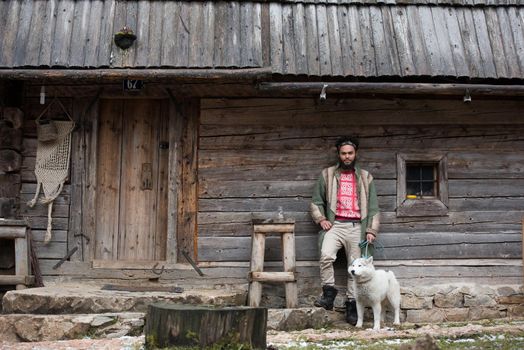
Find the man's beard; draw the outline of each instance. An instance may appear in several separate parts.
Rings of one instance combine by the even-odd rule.
[[[345,164],[343,161],[339,160],[339,166],[341,170],[348,171],[354,170],[355,166],[356,158],[349,164]]]

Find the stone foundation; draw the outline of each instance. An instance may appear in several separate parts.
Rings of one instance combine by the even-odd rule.
[[[4,325],[2,333],[10,334],[9,339],[21,339],[34,341],[36,339],[63,339],[77,337],[85,333],[116,334],[120,335],[136,332],[142,325],[143,314],[128,316],[99,314],[109,312],[144,312],[148,303],[162,301],[181,303],[227,305],[241,305],[246,303],[245,291],[211,290],[192,290],[182,293],[134,293],[118,291],[103,291],[94,286],[78,284],[72,285],[61,284],[53,287],[37,288],[9,292],[3,297],[4,312],[12,315],[5,315],[0,320]],[[470,284],[409,287],[401,287],[401,321],[413,324],[451,322],[465,322],[487,319],[505,318],[510,319],[524,318],[524,288],[520,285],[490,286]],[[270,308],[268,318],[268,329],[289,331],[310,328],[349,327],[344,320],[344,311],[345,293],[340,291],[335,304],[335,311],[327,311],[321,308],[312,307],[316,291],[309,294],[301,293],[301,308],[287,310],[280,305],[263,305]],[[263,295],[266,303],[273,302],[282,303],[284,293],[280,288],[267,289]],[[373,318],[371,310],[367,309],[364,321],[366,327],[370,326]],[[385,326],[392,326],[392,313],[387,313]],[[126,320],[120,328],[121,320],[131,319],[134,326],[130,328]],[[63,315],[59,318],[58,313],[85,314],[91,315]],[[13,315],[17,313],[31,313],[34,315]],[[43,331],[45,325],[49,325],[49,330]],[[31,318],[35,318],[32,323],[27,323]]]
[[[520,285],[490,286],[471,284],[439,285],[401,288],[401,321],[411,323],[465,322],[486,319],[509,318],[519,318],[524,317],[524,288]],[[311,295],[302,294],[300,298],[302,310],[293,312],[288,310],[277,313],[279,318],[267,327],[275,329],[300,329],[298,318],[308,319],[301,324],[307,328],[321,328],[328,325],[332,325],[335,320],[343,320],[345,298],[345,291],[340,289],[335,302],[335,309],[339,312],[328,312],[322,309],[312,308],[317,292],[320,296],[321,290],[311,291]],[[283,290],[280,294],[278,289],[274,289],[272,294],[268,289],[264,297],[265,306],[273,308],[282,308],[284,303]],[[372,320],[371,309],[367,309],[365,320]],[[386,318],[387,322],[392,320],[392,313],[387,313]]]
[[[402,298],[401,307],[405,322],[416,323],[459,322],[472,320],[519,317],[524,317],[524,298],[523,287],[518,285],[508,286],[487,286],[470,284],[462,285],[444,285],[421,287],[401,288]]]

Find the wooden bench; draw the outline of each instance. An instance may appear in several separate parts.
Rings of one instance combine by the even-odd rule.
[[[248,305],[257,308],[260,304],[262,293],[262,282],[285,283],[286,308],[296,308],[298,305],[298,292],[296,280],[296,264],[294,227],[296,222],[292,219],[279,219],[275,220],[253,220],[253,231],[249,279],[250,283],[249,290]],[[264,264],[265,240],[267,234],[277,234],[281,236],[282,250],[283,272],[267,272],[263,271]]]

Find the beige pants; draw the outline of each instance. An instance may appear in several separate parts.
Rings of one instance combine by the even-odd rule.
[[[351,262],[351,256],[357,259],[361,255],[359,245],[361,234],[361,227],[360,223],[344,222],[335,221],[331,229],[325,234],[322,244],[320,260],[320,274],[322,286],[326,285],[333,286],[335,285],[335,281],[333,264],[336,259],[337,253],[343,246],[347,254],[348,267]],[[348,274],[347,293],[348,298],[353,298],[353,291],[352,280]]]

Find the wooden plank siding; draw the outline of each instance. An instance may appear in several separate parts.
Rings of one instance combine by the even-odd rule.
[[[336,159],[333,143],[340,134],[356,134],[361,140],[360,162],[375,176],[382,217],[380,240],[385,248],[377,253],[378,260],[449,259],[519,259],[521,255],[521,219],[524,214],[524,137],[524,120],[521,114],[524,102],[512,100],[504,113],[513,123],[509,125],[499,119],[501,104],[494,101],[478,101],[481,105],[474,107],[455,100],[405,99],[346,99],[330,99],[323,104],[311,99],[208,99],[202,101],[198,169],[199,176],[198,257],[201,262],[250,261],[251,219],[275,217],[279,206],[296,221],[297,260],[304,262],[318,260],[317,225],[313,224],[308,212],[312,188],[322,168],[331,164]],[[423,150],[447,153],[448,167],[449,211],[447,216],[400,218],[396,217],[396,154]],[[266,261],[280,261],[279,239],[271,237],[266,242]],[[491,117],[479,118],[480,110]],[[390,107],[393,103],[396,107],[394,113]]]
[[[21,109],[24,111],[23,135],[24,134],[22,155],[23,159],[21,172],[22,182],[20,193],[20,216],[27,221],[31,228],[37,255],[41,263],[47,262],[53,265],[68,253],[68,238],[70,227],[70,207],[72,199],[73,187],[68,179],[65,184],[62,192],[55,200],[53,205],[52,238],[48,244],[44,244],[44,237],[47,227],[47,205],[38,203],[31,209],[26,203],[34,198],[36,187],[36,179],[34,173],[34,168],[36,157],[36,127],[35,120],[43,108],[38,102],[38,98],[26,98]],[[80,105],[75,106],[72,98],[64,98],[60,100],[72,116],[75,116],[74,109]],[[50,108],[49,113],[64,114],[56,103]],[[77,153],[72,156],[72,160],[82,155]],[[76,150],[78,141],[73,141]],[[40,198],[44,195],[40,193]]]
[[[169,101],[169,131],[170,155],[169,182],[167,263],[186,262],[180,253],[186,251],[195,256],[207,279],[194,280],[194,271],[169,267],[161,278],[190,286],[246,282],[250,253],[252,218],[271,218],[282,205],[285,214],[297,220],[295,227],[300,293],[314,295],[318,276],[318,227],[312,223],[308,210],[312,188],[322,168],[335,160],[333,143],[340,134],[356,134],[361,140],[360,161],[375,177],[382,217],[380,240],[385,249],[377,252],[377,265],[394,270],[403,286],[471,281],[479,283],[521,283],[522,225],[524,194],[524,121],[522,114],[524,102],[519,100],[476,100],[469,105],[455,99],[429,98],[331,98],[322,104],[314,99],[241,98],[233,99],[174,99]],[[91,162],[96,163],[96,142],[92,128],[98,129],[98,112],[101,105],[93,97],[61,98],[80,126],[74,133],[71,178],[55,202],[53,214],[53,236],[50,244],[43,243],[47,220],[47,210],[41,204],[29,209],[24,203],[31,198],[36,186],[32,168],[36,154],[36,134],[34,120],[41,110],[38,100],[29,93],[23,109],[25,114],[21,206],[21,214],[32,226],[38,256],[45,276],[73,276],[90,278],[143,279],[155,277],[147,264],[134,266],[121,264],[122,268],[93,268],[96,226],[92,216],[94,203],[92,171],[83,172]],[[422,150],[445,153],[448,159],[449,212],[447,216],[398,218],[396,214],[396,154]],[[266,266],[268,271],[281,270],[280,243],[278,237],[269,237],[266,243]],[[52,268],[74,246],[83,247],[58,270]],[[337,286],[343,286],[345,279],[343,256],[336,264]],[[89,245],[79,233],[92,237]]]
[[[273,73],[286,76],[347,77],[453,77],[522,79],[524,75],[523,53],[524,31],[524,3],[520,1],[453,0],[355,1],[208,1],[166,2],[141,0],[127,1],[88,1],[68,0],[47,2],[15,0],[0,2],[0,14],[5,20],[0,26],[5,34],[0,44],[0,68],[235,68],[270,67]],[[135,44],[125,51],[115,46],[112,36],[125,25],[134,30],[138,38]]]

